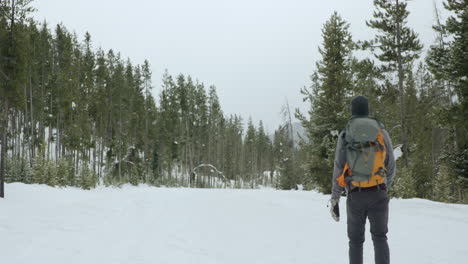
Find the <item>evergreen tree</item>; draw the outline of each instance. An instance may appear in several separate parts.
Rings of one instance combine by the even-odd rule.
[[[224,123],[224,119],[219,100],[215,86],[210,86],[208,94],[208,128],[211,134],[208,136],[207,143],[208,159],[212,162],[215,167],[221,167],[224,171],[225,163],[223,157],[223,153],[222,149],[224,145],[223,138],[222,124]],[[223,164],[223,166],[219,165]]]
[[[397,72],[399,96],[400,117],[401,129],[401,139],[403,146],[404,166],[408,167],[408,153],[407,130],[405,95],[405,78],[408,72],[412,71],[411,66],[413,61],[418,58],[422,47],[415,32],[407,26],[407,20],[409,13],[406,0],[374,0],[375,10],[373,14],[374,19],[366,22],[369,27],[378,31],[378,33],[373,41],[365,43],[364,47],[371,47],[377,59],[383,63],[382,69],[387,72]]]
[[[278,187],[284,190],[288,190],[295,189],[300,182],[296,168],[296,163],[294,157],[294,150],[291,146],[292,143],[291,138],[291,131],[287,125],[279,127],[275,132],[274,139],[274,148],[276,169],[280,174],[279,181],[275,183]]]
[[[349,24],[344,20],[335,12],[325,24],[322,30],[323,41],[319,51],[323,58],[316,64],[317,69],[312,76],[312,85],[311,90],[303,89],[302,92],[311,105],[309,113],[311,119],[308,119],[303,115],[297,111],[296,115],[306,130],[310,145],[311,144],[309,156],[308,173],[319,190],[325,193],[329,193],[331,189],[331,178],[333,166],[334,154],[334,146],[338,137],[333,136],[333,131],[340,131],[344,128],[346,121],[349,117],[348,101],[351,85],[350,64],[350,56],[354,45],[352,41],[351,35],[348,30]]]
[[[451,144],[446,144],[444,159],[446,168],[444,172],[440,173],[447,183],[447,177],[451,177],[454,184],[450,196],[457,196],[457,200],[462,201],[466,201],[466,190],[468,186],[468,177],[466,172],[468,169],[468,141],[466,135],[468,132],[468,122],[466,117],[468,113],[468,19],[468,3],[463,0],[448,0],[444,2],[444,7],[453,14],[443,23],[440,20],[436,9],[437,24],[434,28],[438,34],[436,45],[432,45],[427,57],[426,61],[430,70],[438,82],[439,90],[442,98],[446,98],[443,103],[443,107],[440,112],[443,117],[441,120],[441,124],[449,127],[449,135],[448,139]]]
[[[13,0],[11,1],[4,1],[0,2],[0,24],[2,27],[0,35],[0,76],[1,80],[0,93],[2,100],[0,103],[2,112],[1,119],[1,146],[0,179],[0,197],[4,197],[4,185],[6,166],[5,159],[7,152],[9,137],[9,120],[12,119],[10,108],[20,107],[22,101],[25,95],[22,87],[26,87],[26,78],[25,74],[27,68],[25,64],[26,60],[26,46],[24,41],[25,33],[25,22],[30,14],[34,9],[30,6],[31,0]]]
[[[262,121],[260,121],[258,126],[257,139],[257,145],[256,147],[258,155],[257,156],[257,161],[258,171],[261,173],[271,170],[270,158],[271,148],[271,142],[268,136],[267,135]]]
[[[245,141],[244,150],[244,164],[245,172],[248,176],[248,178],[253,184],[253,180],[256,178],[257,166],[257,155],[256,146],[257,136],[256,129],[251,118],[250,117],[247,125],[247,129],[244,141]]]
[[[145,104],[144,111],[144,117],[145,127],[143,147],[144,152],[144,156],[145,162],[147,162],[149,158],[150,153],[149,146],[150,148],[149,135],[150,125],[149,114],[150,106],[149,102],[150,100],[152,87],[151,82],[152,73],[150,69],[150,65],[148,61],[149,60],[145,60],[143,65],[142,68],[142,74],[144,91],[145,99],[144,106]]]

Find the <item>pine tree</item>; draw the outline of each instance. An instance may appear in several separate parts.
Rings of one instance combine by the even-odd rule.
[[[329,193],[331,189],[331,178],[333,166],[334,152],[337,137],[332,135],[331,131],[339,131],[343,129],[349,116],[349,112],[347,100],[349,96],[351,84],[350,65],[350,56],[354,45],[352,41],[351,35],[348,30],[349,24],[344,20],[335,12],[325,24],[322,30],[322,34],[323,40],[322,45],[319,49],[322,59],[317,64],[317,69],[312,76],[313,83],[310,91],[304,88],[302,92],[311,105],[309,113],[310,120],[297,111],[296,115],[306,130],[311,146],[309,156],[308,173],[319,190],[325,193]]]
[[[270,158],[271,148],[271,142],[268,136],[267,135],[262,121],[259,121],[257,136],[257,147],[256,147],[258,155],[257,154],[257,158],[258,172],[261,173],[271,170]]]
[[[10,109],[19,105],[22,101],[24,95],[22,87],[25,87],[25,72],[26,68],[24,64],[25,60],[25,46],[23,41],[24,33],[24,23],[30,14],[34,9],[30,6],[31,0],[13,0],[11,1],[2,1],[0,4],[0,23],[2,26],[2,36],[0,36],[0,41],[1,47],[0,56],[1,64],[0,75],[2,82],[0,89],[0,94],[3,99],[1,103],[2,109],[1,142],[2,146],[1,150],[0,173],[0,197],[4,197],[4,187],[5,171],[6,167],[5,160],[9,138],[8,138],[10,114]]]
[[[50,31],[46,22],[44,22],[39,33],[38,46],[35,53],[37,58],[38,74],[39,76],[37,84],[38,90],[35,97],[37,100],[34,105],[36,106],[36,118],[39,122],[38,129],[38,146],[40,155],[44,158],[49,158],[50,148],[49,141],[51,137],[50,135],[51,131],[46,136],[46,127],[52,127],[50,115],[51,115],[51,110],[49,106],[50,98],[47,92],[49,89],[49,82],[51,78],[52,66],[51,60],[52,54],[52,37]]]
[[[365,47],[371,47],[377,59],[383,63],[382,69],[387,72],[397,72],[399,96],[401,131],[401,139],[403,146],[404,162],[404,166],[408,167],[408,153],[407,130],[405,95],[405,76],[411,69],[412,62],[419,57],[419,53],[423,47],[419,42],[417,34],[407,26],[407,20],[409,13],[406,0],[374,0],[375,10],[373,14],[374,19],[366,22],[369,27],[378,31],[377,35],[373,41],[365,43]]]
[[[448,100],[441,112],[445,118],[441,122],[450,128],[449,133],[449,140],[450,144],[446,144],[444,160],[449,168],[443,173],[444,177],[452,176],[456,191],[454,187],[451,195],[456,196],[458,201],[466,201],[466,196],[465,192],[468,187],[468,177],[466,172],[468,169],[468,142],[466,135],[468,132],[468,122],[466,117],[468,114],[468,45],[468,3],[463,0],[447,0],[444,4],[445,8],[453,14],[443,24],[437,15],[437,24],[434,28],[438,34],[437,44],[431,46],[427,59],[429,68],[441,85],[441,89]]]
[[[244,163],[245,171],[247,174],[251,184],[253,184],[253,180],[256,178],[257,164],[257,154],[256,147],[257,135],[255,125],[254,127],[252,119],[250,117],[247,125],[247,129],[244,141],[245,142],[244,147]]]
[[[219,130],[222,134],[218,138],[222,141],[218,144],[224,147],[223,149],[219,149],[220,153],[218,154],[223,157],[222,161],[224,165],[222,168],[224,174],[228,179],[238,181],[243,173],[241,167],[243,165],[243,161],[241,159],[242,155],[243,139],[243,129],[242,120],[237,116],[230,115],[226,120],[225,125],[223,120],[221,120],[220,125],[221,129]]]
[[[208,94],[208,128],[211,134],[209,135],[207,143],[208,147],[207,150],[208,160],[216,167],[222,168],[225,166],[219,166],[226,163],[223,162],[223,153],[222,149],[223,145],[223,135],[221,130],[221,126],[224,121],[224,119],[219,100],[215,86],[210,86]]]
[[[151,81],[152,73],[150,69],[150,65],[148,60],[145,60],[142,69],[142,74],[145,100],[144,105],[144,117],[145,127],[143,147],[144,157],[146,164],[148,164],[150,150],[149,149],[150,145],[149,138],[149,133],[150,125],[149,114],[148,112],[150,108],[150,99],[152,87]],[[148,165],[146,165],[146,174],[148,170]]]
[[[274,141],[273,146],[275,155],[274,160],[276,166],[275,170],[279,173],[279,177],[278,181],[274,184],[278,187],[284,190],[289,190],[297,188],[297,184],[301,184],[301,180],[298,175],[297,164],[295,157],[295,150],[292,146],[292,139],[291,130],[288,125],[283,125],[278,128],[275,132],[274,137]]]
[[[195,166],[199,164],[204,163],[208,160],[207,145],[210,134],[208,120],[209,111],[208,108],[208,96],[205,89],[203,83],[198,83],[198,80],[195,86],[193,104],[193,112],[195,113],[194,117],[193,128],[194,143],[193,147],[194,161]],[[221,166],[216,167],[221,169]]]
[[[99,49],[96,53],[95,85],[95,96],[92,98],[94,99],[91,103],[91,112],[96,112],[96,131],[99,136],[96,140],[97,156],[97,165],[98,163],[97,173],[99,178],[102,178],[103,168],[104,163],[105,165],[105,146],[109,146],[108,127],[108,110],[107,104],[108,100],[107,93],[107,83],[109,72],[107,67],[106,62],[105,54],[103,50]]]

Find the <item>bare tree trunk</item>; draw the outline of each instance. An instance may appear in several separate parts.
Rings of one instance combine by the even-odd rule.
[[[99,153],[99,160],[98,169],[99,177],[101,178],[103,177],[102,172],[102,167],[104,155],[104,139],[100,139],[100,141],[99,146],[100,144]],[[102,120],[101,121],[102,123]]]
[[[61,136],[60,133],[61,133],[60,126],[60,112],[58,112],[57,117],[56,133],[55,142],[55,160],[57,160],[59,159],[60,145]]]
[[[5,173],[5,163],[7,152],[7,142],[8,120],[8,110],[9,106],[8,101],[6,97],[4,97],[3,104],[3,120],[2,129],[1,150],[0,171],[0,197],[3,198],[5,197],[4,187]]]
[[[190,136],[191,133],[190,132],[189,120],[187,118],[186,123],[187,140],[188,156],[188,167],[186,167],[186,173],[184,174],[189,174],[194,167],[194,154],[193,145],[194,145],[192,141],[193,140]]]
[[[51,145],[52,133],[52,129],[53,127],[52,122],[49,122],[48,132],[47,141],[47,160],[50,160],[51,156]],[[52,107],[52,99],[51,97],[49,109],[48,111],[49,115],[51,115]]]
[[[67,149],[65,144],[63,144],[62,139],[62,133],[64,133],[64,129],[62,129],[61,132],[61,156],[59,157],[63,158],[67,158],[67,154],[69,153],[68,149]],[[59,159],[55,160],[58,161],[58,160]]]
[[[93,139],[93,136],[91,136],[93,141],[94,141],[94,147],[92,151],[92,153],[90,149],[89,158],[89,162],[91,162],[91,154],[92,156],[93,172],[96,176],[97,175],[96,170],[96,153],[98,144],[96,139],[97,137]],[[96,135],[96,125],[94,125],[94,133],[92,134]]]
[[[22,156],[20,153],[20,158],[24,156],[24,157],[29,156],[30,152],[31,144],[30,138],[26,136],[30,131],[27,132],[27,130],[21,128],[26,128],[27,124],[29,120],[28,111],[28,93],[26,84],[24,87],[24,96],[25,94],[24,101],[24,113],[22,117],[23,118],[18,118],[18,130],[20,135],[22,134],[23,136],[22,141],[19,141],[19,144],[21,144]],[[24,155],[26,146],[26,141],[29,146],[29,150],[28,148],[27,151],[28,155]],[[30,76],[30,68],[29,70],[29,78]]]
[[[38,145],[40,144],[40,149],[39,149],[41,157],[41,158],[45,158],[45,152],[43,148],[43,144],[46,142],[45,137],[44,112],[43,108],[42,106],[38,114],[38,126],[39,124],[38,131],[38,138],[40,141]],[[45,84],[44,69],[42,65],[41,66],[41,82],[40,86],[41,88],[40,90],[41,106],[46,105],[47,105],[47,100],[45,96],[44,95],[44,88]],[[33,165],[33,161],[31,161],[31,168]]]
[[[14,112],[12,115],[11,113],[11,118],[12,122],[11,123],[10,136],[7,140],[7,144],[6,144],[8,147],[8,140],[12,141],[11,142],[11,146],[13,146],[11,150],[11,157],[15,157],[18,151],[17,147],[18,149],[19,144],[16,144],[18,139],[16,138],[17,134],[15,132],[15,126],[16,122],[14,122],[16,118],[16,116]],[[8,149],[6,154],[8,155]],[[7,115],[7,119],[9,119],[9,118]],[[8,124],[10,124],[8,120]],[[7,157],[6,155],[5,157]],[[8,131],[7,132],[8,134]]]
[[[119,142],[118,151],[118,171],[119,179],[121,182],[122,178],[122,173],[121,169],[122,161],[122,125],[121,106],[121,98],[119,98],[119,137],[118,144]]]
[[[23,115],[19,112],[13,110],[12,113],[12,117],[10,118],[12,123],[11,126],[11,139],[12,143],[16,143],[11,146],[15,146],[16,150],[16,155],[12,155],[12,157],[19,159],[23,157],[22,153],[24,153],[25,146],[24,141],[24,132],[22,136],[21,133],[21,127],[20,129],[21,120],[25,120]],[[15,142],[14,138],[15,134],[17,138],[16,142]]]
[[[408,167],[408,149],[406,131],[406,117],[404,97],[404,77],[402,57],[401,50],[401,23],[400,18],[396,18],[397,23],[396,26],[397,50],[398,59],[397,57],[398,71],[398,82],[400,102],[400,109],[401,131],[401,137],[403,149],[404,167]],[[396,0],[396,9],[399,10],[399,0]]]
[[[35,155],[35,128],[36,128],[34,120],[33,98],[33,91],[31,75],[29,81],[30,79],[29,85],[30,91],[29,95],[30,99],[30,112],[31,132],[31,136],[30,155],[30,161],[32,165],[32,160],[34,159]]]
[[[75,171],[77,171],[78,173],[79,169],[79,151],[77,150],[73,150],[73,155],[75,162]]]
[[[144,109],[145,117],[145,127],[144,146],[144,154],[145,174],[145,183],[147,179],[146,179],[149,172],[149,165],[148,158],[149,160],[148,141],[149,136],[148,121],[148,112],[147,114],[148,108],[147,104],[148,98],[148,84],[146,80],[145,81],[145,111]]]

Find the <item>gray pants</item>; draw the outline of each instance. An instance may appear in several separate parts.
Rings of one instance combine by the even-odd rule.
[[[374,246],[375,258],[375,264],[389,264],[390,262],[389,249],[387,241],[388,223],[388,206],[389,200],[386,191],[382,190],[376,190],[378,191],[358,192],[349,193],[347,201],[347,229],[349,240],[349,254],[350,264],[363,264],[363,245],[365,238],[365,228],[366,220],[368,217],[370,224],[370,229]]]

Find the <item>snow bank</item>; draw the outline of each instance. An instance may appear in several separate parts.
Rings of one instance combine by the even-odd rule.
[[[7,199],[0,199],[0,262],[9,264],[22,263],[72,264],[77,263],[198,263],[202,264],[217,263],[282,263],[347,263],[346,222],[337,223],[332,220],[326,207],[329,197],[313,192],[262,190],[243,190],[183,189],[157,188],[145,186],[136,187],[126,186],[121,189],[100,187],[90,191],[68,188],[59,189],[36,185],[8,184],[6,188]],[[468,235],[468,206],[437,203],[418,199],[406,200],[393,199],[390,204],[389,241],[393,263],[408,264],[420,263],[425,264],[435,263],[454,264],[464,263],[468,257],[465,240]],[[370,236],[367,232],[365,247],[365,263],[374,263]],[[346,219],[345,198],[341,202],[342,219]]]
[[[401,157],[403,156],[402,147],[402,145],[399,145],[395,147],[393,151],[394,153],[394,159],[397,160]]]

